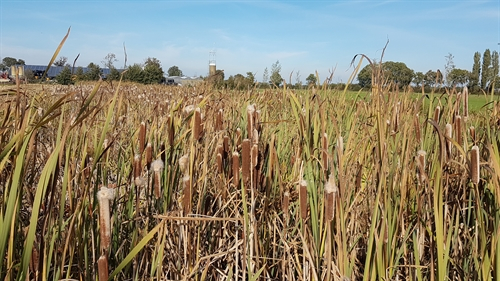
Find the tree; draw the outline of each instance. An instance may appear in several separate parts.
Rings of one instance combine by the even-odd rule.
[[[168,76],[183,76],[183,72],[177,67],[179,66],[174,66],[176,65],[172,66],[168,69],[167,74],[168,72]]]
[[[421,72],[416,72],[414,76],[412,82],[416,85],[414,86],[419,87],[424,84],[425,75]]]
[[[58,67],[62,67],[66,65],[68,58],[63,56],[60,56],[62,57],[58,57],[60,58],[54,62],[53,65]]]
[[[250,72],[245,73],[247,74],[246,78],[247,84],[247,86],[252,87],[255,85],[255,77],[254,73]]]
[[[79,81],[84,80],[86,79],[85,74],[82,67],[78,67],[75,73],[76,80]]]
[[[142,83],[143,79],[143,72],[142,67],[141,65],[136,63],[128,67],[126,72],[124,74],[124,79],[128,81]]]
[[[99,66],[91,62],[87,67],[88,71],[85,74],[86,80],[99,80],[102,74],[102,72]]]
[[[115,81],[120,79],[120,73],[113,65],[110,69],[110,71],[107,77],[107,80],[111,80]]]
[[[366,88],[371,86],[372,80],[372,66],[373,65],[369,64],[359,71],[357,79],[358,79],[358,83],[362,88]]]
[[[4,57],[1,64],[0,65],[0,70],[5,70],[9,68],[13,65],[25,65],[25,61],[21,59],[17,59],[10,57]]]
[[[143,84],[156,84],[161,82],[164,77],[164,71],[162,70],[161,63],[158,59],[154,58],[147,58],[145,61],[144,66]]]
[[[56,76],[56,79],[58,83],[64,85],[68,85],[73,84],[72,78],[71,71],[69,66],[65,66],[61,72]]]
[[[409,68],[405,64],[401,62],[397,62],[387,61],[382,64],[383,67],[384,77],[399,87],[401,87],[409,85],[413,79],[414,71]]]
[[[307,84],[310,85],[315,85],[317,81],[317,77],[313,74],[310,74],[306,79]]]
[[[483,59],[481,73],[481,83],[480,87],[485,90],[487,90],[488,83],[491,81],[491,54],[489,49],[486,49],[483,55]]]
[[[451,87],[452,86],[458,86],[456,85],[464,86],[469,83],[470,76],[470,72],[466,70],[462,69],[454,68],[448,75],[448,79]]]
[[[268,83],[269,81],[269,76],[267,66],[264,70],[263,75],[263,81],[261,82],[265,83]]]
[[[479,90],[479,86],[481,67],[480,63],[481,59],[481,55],[480,52],[475,52],[474,57],[474,61],[470,77],[470,88],[471,92],[478,92]]]
[[[114,62],[117,62],[116,55],[113,53],[108,53],[105,57],[103,61],[101,61],[101,62],[105,68],[111,69],[114,68]]]
[[[437,72],[430,70],[426,72],[424,76],[424,85],[428,87],[432,87],[436,84],[437,80]]]
[[[451,79],[449,76],[455,67],[454,60],[453,62],[454,57],[450,52],[446,57],[445,55],[446,60],[445,69],[445,76],[447,85],[450,86],[452,85]]]
[[[271,70],[270,82],[278,87],[280,86],[283,80],[281,74],[280,75],[281,70],[281,66],[279,62],[279,60],[278,60],[272,65]]]
[[[493,51],[492,53],[491,60],[491,83],[494,85],[496,85],[497,78],[499,73],[499,55],[497,51]]]

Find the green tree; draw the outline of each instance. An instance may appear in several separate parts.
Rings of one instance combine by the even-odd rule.
[[[145,61],[144,68],[143,83],[146,84],[156,84],[161,83],[164,77],[164,72],[161,66],[161,64],[159,60],[155,58],[147,58]]]
[[[372,80],[372,66],[373,65],[369,64],[359,71],[357,79],[358,79],[358,83],[362,88],[366,88],[371,86]]]
[[[401,87],[409,85],[413,79],[414,71],[409,68],[405,64],[401,62],[397,62],[387,61],[382,64],[384,73],[384,77],[389,81]]]
[[[61,72],[56,76],[56,79],[57,83],[64,85],[68,85],[73,84],[72,78],[71,71],[69,66],[65,66]]]
[[[262,82],[267,84],[268,82],[269,84],[269,77],[268,70],[267,66],[264,70],[263,75],[263,80]]]
[[[479,86],[481,67],[480,63],[481,61],[481,56],[480,52],[475,52],[473,62],[474,60],[470,78],[470,88],[471,92],[478,92],[479,90]]]
[[[110,80],[115,81],[120,79],[120,72],[113,66],[111,66],[110,71],[107,77],[107,80]]]
[[[466,70],[462,69],[454,68],[448,75],[450,86],[463,86],[467,85],[470,79],[470,72]]]
[[[9,68],[13,65],[25,65],[25,61],[21,59],[17,59],[10,57],[4,57],[1,64],[0,65],[0,70],[5,70]]]
[[[247,72],[246,74],[247,74],[246,78],[247,84],[247,86],[252,87],[254,87],[255,83],[255,74],[251,72]]]
[[[498,78],[499,70],[499,55],[497,51],[493,51],[491,57],[491,83],[495,86]]]
[[[315,75],[311,73],[306,79],[306,81],[308,85],[315,85],[317,81],[317,77]]]
[[[272,84],[278,87],[280,86],[283,80],[281,74],[280,75],[281,70],[281,66],[279,62],[279,60],[278,60],[272,65],[271,69],[271,73],[270,80],[271,84]]]
[[[77,81],[87,80],[86,79],[85,74],[82,67],[78,67],[75,73],[75,77]]]
[[[424,85],[428,87],[432,87],[436,84],[437,80],[437,72],[432,70],[430,70],[426,72],[424,76]]]
[[[85,76],[86,80],[90,80],[94,81],[99,80],[102,74],[101,68],[97,65],[91,62],[87,67],[87,71],[85,74]]]
[[[66,65],[68,58],[64,56],[60,56],[62,57],[58,57],[60,58],[54,62],[53,65],[58,67],[62,67]]]
[[[141,65],[136,63],[128,67],[126,72],[124,74],[124,79],[128,81],[142,83],[143,79],[143,70]]]
[[[414,86],[419,87],[424,84],[425,75],[421,72],[416,72],[414,76],[412,82],[416,85]]]
[[[486,49],[483,55],[482,67],[481,72],[481,85],[480,85],[482,89],[487,90],[488,85],[491,80],[491,54],[489,49]]]
[[[172,66],[168,69],[167,74],[168,72],[168,76],[183,76],[183,72],[178,68],[180,67],[173,65],[175,66]]]

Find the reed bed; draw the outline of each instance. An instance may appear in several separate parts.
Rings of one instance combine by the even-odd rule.
[[[6,87],[1,89],[0,116],[0,280],[300,280],[475,280],[500,279],[500,168],[499,103],[493,102],[476,112],[468,112],[466,95],[450,89],[444,102],[441,96],[430,94],[416,100],[388,85],[375,85],[370,94],[347,99],[345,93],[318,87],[303,91],[281,89],[233,91],[216,89],[209,84],[192,87],[175,87],[100,82],[70,86]]]

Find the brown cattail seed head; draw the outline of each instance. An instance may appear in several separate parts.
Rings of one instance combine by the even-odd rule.
[[[446,149],[448,157],[451,157],[452,143],[451,141],[452,137],[452,125],[448,123],[445,126],[446,147]]]
[[[242,173],[243,179],[245,183],[249,181],[250,180],[251,164],[251,144],[249,139],[245,139],[242,143]]]
[[[426,168],[426,152],[423,150],[419,150],[417,153],[417,165],[419,173],[419,178],[418,176],[419,182],[422,185],[426,182],[427,178],[425,170]]]
[[[216,157],[217,167],[217,171],[220,175],[222,173],[223,169],[223,164],[222,155],[221,153],[217,153]]]
[[[191,209],[191,200],[192,196],[191,181],[189,176],[184,176],[182,180],[183,182],[184,188],[183,207],[184,215],[190,213]]]
[[[134,173],[134,179],[140,177],[142,173],[141,156],[140,154],[136,154],[134,157],[134,167],[133,165]]]
[[[336,198],[338,191],[337,184],[336,186],[334,175],[330,174],[329,178],[325,185],[325,217],[327,221],[332,221],[334,217]]]
[[[258,162],[258,145],[254,144],[252,147],[251,152],[251,160],[252,168],[255,168],[257,166]]]
[[[101,242],[100,246],[101,252],[106,251],[109,249],[111,238],[110,239],[111,234],[110,217],[109,201],[113,200],[115,196],[115,190],[107,187],[103,185],[97,193],[97,197],[99,204],[99,214],[100,234],[100,238]]]
[[[455,128],[456,140],[459,145],[462,146],[463,142],[462,141],[462,120],[461,116],[457,115],[455,117]]]
[[[149,170],[151,166],[152,158],[152,144],[150,143],[148,143],[145,150],[146,164],[147,169]]]
[[[440,106],[436,106],[434,113],[434,121],[437,123],[439,123],[440,113]]]
[[[146,126],[145,122],[141,122],[140,126],[139,135],[139,153],[142,154],[142,153],[145,148],[146,142],[145,144],[146,136]]]
[[[201,109],[197,107],[194,113],[193,130],[193,136],[194,140],[198,141],[200,137],[202,132],[201,119]]]
[[[464,120],[466,121],[468,117],[469,103],[468,99],[469,101],[468,94],[468,89],[466,85],[463,90],[463,99],[464,111],[463,116],[464,114]]]
[[[475,127],[473,126],[472,125],[469,129],[470,135],[473,143],[475,144],[476,142],[476,136]]]
[[[218,113],[217,111],[216,119],[215,130],[218,131],[224,130],[223,129],[223,110],[221,109],[219,109]]]
[[[151,169],[153,170],[154,176],[153,178],[154,192],[157,199],[160,197],[161,189],[160,191],[161,183],[161,173],[163,169],[164,165],[164,162],[160,159],[156,159],[158,160],[153,161],[151,165]]]
[[[286,220],[288,219],[289,211],[289,207],[290,193],[287,191],[285,191],[283,197],[282,208],[283,214]]]
[[[307,183],[305,180],[301,180],[299,183],[299,197],[300,211],[300,215],[302,220],[306,220],[307,218],[308,210],[307,212],[308,207],[307,188]]]
[[[254,127],[254,118],[255,106],[253,105],[248,105],[247,108],[247,130],[248,138],[251,140]]]
[[[239,153],[235,152],[234,152],[232,154],[232,167],[233,185],[235,186],[239,186]]]
[[[240,146],[242,141],[241,130],[242,129],[238,128],[236,130],[236,146],[238,147]]]
[[[474,145],[471,149],[471,179],[473,183],[477,185],[479,183],[480,177],[480,160],[479,149],[477,145]]]

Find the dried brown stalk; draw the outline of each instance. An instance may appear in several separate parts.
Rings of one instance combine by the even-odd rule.
[[[242,177],[245,184],[249,183],[251,174],[251,143],[249,139],[245,139],[242,143]]]
[[[471,149],[471,180],[474,184],[478,185],[480,178],[480,160],[479,149],[477,145],[474,145]]]

